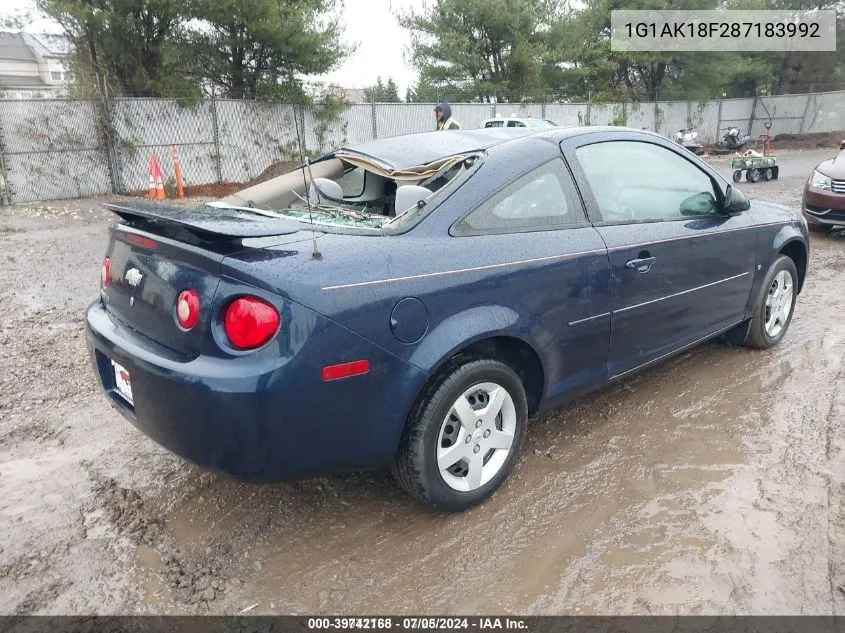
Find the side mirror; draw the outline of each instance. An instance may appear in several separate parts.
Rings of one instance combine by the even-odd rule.
[[[750,204],[747,198],[742,193],[742,192],[730,185],[728,185],[726,190],[724,204],[724,212],[730,215],[735,215],[747,210],[750,208]]]
[[[694,217],[699,216],[703,216],[714,213],[718,207],[718,203],[712,192],[703,192],[689,197],[683,200],[680,205],[680,211],[681,215]]]

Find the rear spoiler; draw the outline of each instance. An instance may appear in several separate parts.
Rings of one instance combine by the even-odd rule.
[[[215,207],[203,205],[193,208],[184,208],[174,205],[146,202],[134,202],[129,204],[115,203],[104,203],[103,207],[129,222],[141,220],[154,226],[181,228],[203,239],[214,241],[230,241],[243,238],[254,238],[293,234],[302,229],[296,220],[274,217],[259,210],[235,209]]]

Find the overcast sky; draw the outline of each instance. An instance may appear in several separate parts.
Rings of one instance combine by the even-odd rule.
[[[358,45],[357,52],[336,70],[325,76],[316,79],[331,81],[346,87],[362,87],[374,84],[379,75],[385,79],[391,75],[399,86],[401,97],[409,84],[415,83],[416,73],[404,62],[403,53],[409,41],[408,33],[398,25],[395,16],[397,12],[421,7],[425,0],[345,0],[341,19],[345,26],[345,40]],[[22,9],[33,9],[33,0],[0,0],[0,12],[7,13]],[[38,20],[25,30],[35,32],[48,32],[60,30],[46,20]]]

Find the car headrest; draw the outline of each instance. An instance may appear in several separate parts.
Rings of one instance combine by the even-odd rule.
[[[397,188],[395,196],[395,210],[397,216],[409,210],[423,200],[430,196],[433,192],[428,188],[416,185],[404,185]]]
[[[326,178],[315,178],[309,188],[308,199],[311,204],[335,204],[334,202],[323,197],[320,193],[338,200],[343,200],[343,191],[340,185],[334,181]]]

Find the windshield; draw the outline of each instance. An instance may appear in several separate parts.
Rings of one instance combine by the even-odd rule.
[[[364,234],[379,234],[405,231],[422,219],[452,190],[464,181],[480,158],[479,154],[454,155],[428,164],[398,170],[381,163],[377,159],[347,151],[338,151],[334,155],[242,191],[219,201],[207,203],[213,207],[293,220],[329,232],[352,232]]]

